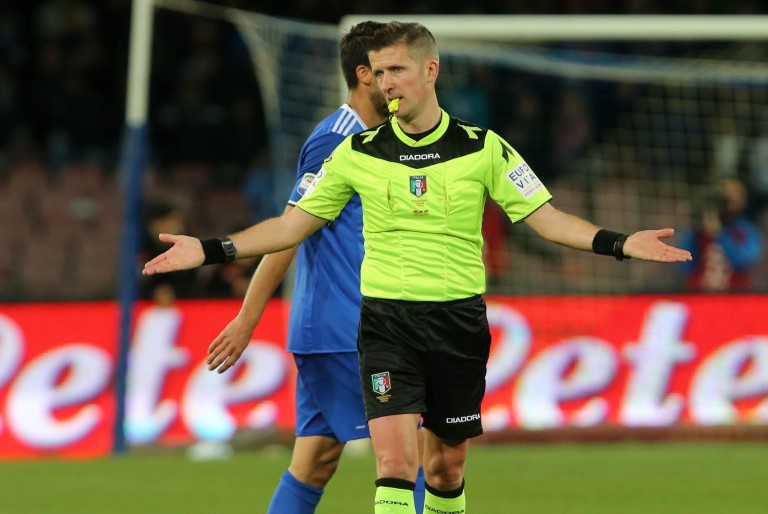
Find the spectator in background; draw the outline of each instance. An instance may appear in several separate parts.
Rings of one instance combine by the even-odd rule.
[[[510,99],[507,108],[503,105],[498,107],[504,110],[503,115],[499,117],[498,121],[502,126],[502,137],[509,141],[516,141],[520,152],[525,155],[535,155],[544,156],[551,153],[548,138],[543,137],[547,130],[546,126],[547,114],[542,104],[546,102],[538,84],[532,84],[523,77],[509,77],[502,75],[500,82],[502,88],[501,97]],[[537,172],[540,178],[552,177],[549,163],[541,163],[546,168]]]
[[[562,91],[558,106],[552,126],[553,135],[552,170],[566,169],[576,159],[584,155],[589,144],[592,140],[594,130],[592,118],[587,100],[581,92],[575,89],[567,89]]]
[[[768,186],[768,108],[764,108],[759,116],[760,121],[757,128],[757,135],[752,141],[748,151],[748,189],[751,197],[750,208],[750,214],[752,218],[764,223],[768,223]]]
[[[206,93],[205,77],[193,69],[184,72],[180,80],[175,94],[157,109],[155,121],[156,133],[156,146],[161,152],[157,159],[166,164],[182,161],[197,161],[208,164],[216,164],[218,157],[216,149],[224,144],[225,136],[221,130],[227,114],[227,110],[222,100]]]
[[[712,134],[710,143],[712,150],[712,175],[714,179],[717,179],[735,176],[738,172],[745,139],[739,132],[737,120],[732,116],[722,116],[713,120]]]
[[[16,104],[17,96],[18,82],[13,73],[4,63],[0,62],[0,156],[2,156],[5,147],[11,139],[16,125],[20,117],[20,113]]]
[[[49,0],[39,6],[36,13],[36,27],[39,36],[43,38],[59,38],[63,40],[77,35],[94,27],[98,21],[98,16],[94,7],[90,2],[75,0]]]
[[[259,220],[265,219],[279,214],[279,210],[274,193],[276,189],[271,155],[268,148],[264,148],[254,157],[242,186],[243,195],[247,202],[252,220]]]
[[[747,192],[743,183],[736,178],[725,178],[705,190],[694,209],[692,227],[682,235],[680,247],[688,249],[693,256],[693,260],[682,264],[686,274],[686,286],[689,291],[698,292],[741,292],[750,290],[753,269],[759,261],[763,251],[763,236],[757,227],[745,214],[747,203]]]

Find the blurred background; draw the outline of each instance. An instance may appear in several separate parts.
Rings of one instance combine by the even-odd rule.
[[[670,226],[677,230],[677,242],[708,256],[690,267],[625,266],[540,243],[525,227],[513,227],[493,204],[487,208],[485,229],[489,292],[501,294],[534,293],[719,292],[768,291],[768,264],[759,246],[767,228],[768,77],[758,69],[767,57],[764,42],[700,41],[567,41],[457,47],[440,40],[443,60],[439,97],[448,111],[497,131],[516,147],[553,193],[555,205],[620,231]],[[604,1],[412,2],[397,8],[372,2],[343,3],[232,1],[217,4],[308,22],[303,26],[272,24],[267,31],[235,25],[219,12],[191,15],[172,9],[157,9],[153,36],[150,102],[150,164],[144,175],[143,239],[140,261],[160,251],[154,235],[160,230],[182,231],[204,237],[229,233],[281,212],[295,173],[295,154],[314,123],[341,102],[335,60],[339,20],[343,15],[359,13],[550,14],[759,14],[765,6],[755,1]],[[120,157],[124,120],[130,1],[55,0],[23,2],[0,1],[0,237],[0,302],[110,299],[116,297],[123,211]],[[141,295],[147,299],[161,282],[178,297],[240,297],[256,261],[142,282]],[[726,249],[708,242],[738,218],[737,243]],[[273,48],[272,62],[259,57],[253,37],[265,48]],[[265,86],[271,79],[278,89],[273,98]],[[300,82],[288,83],[294,73]]]

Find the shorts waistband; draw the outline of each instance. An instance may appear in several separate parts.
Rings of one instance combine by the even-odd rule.
[[[482,299],[482,294],[476,294],[469,297],[445,301],[415,301],[409,300],[387,299],[371,297],[363,297],[363,301],[388,304],[392,305],[411,306],[422,306],[426,307],[431,306],[440,307],[449,306],[453,306],[472,303]]]

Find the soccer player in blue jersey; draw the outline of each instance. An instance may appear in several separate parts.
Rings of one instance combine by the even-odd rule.
[[[370,437],[361,392],[356,341],[361,299],[360,284],[360,268],[363,257],[362,214],[360,199],[356,198],[349,202],[340,216],[297,247],[265,256],[256,270],[240,311],[209,347],[209,369],[222,373],[233,366],[247,346],[269,300],[286,273],[296,253],[298,257],[288,333],[288,351],[293,353],[298,372],[296,398],[296,438],[290,466],[283,475],[270,504],[268,514],[314,514],[326,485],[334,474],[346,441]],[[382,23],[364,22],[351,28],[340,42],[341,67],[349,90],[347,103],[318,124],[303,146],[299,158],[296,185],[288,201],[287,212],[297,203],[314,179],[323,162],[346,136],[381,123],[388,115],[386,102],[369,67],[366,40]],[[420,513],[424,495],[423,475],[420,475],[416,500]]]

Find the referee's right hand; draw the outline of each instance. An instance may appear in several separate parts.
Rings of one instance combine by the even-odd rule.
[[[149,275],[184,270],[198,267],[203,264],[205,257],[200,239],[183,235],[159,234],[159,240],[165,243],[171,243],[173,246],[163,253],[157,256],[145,264],[142,274]]]

